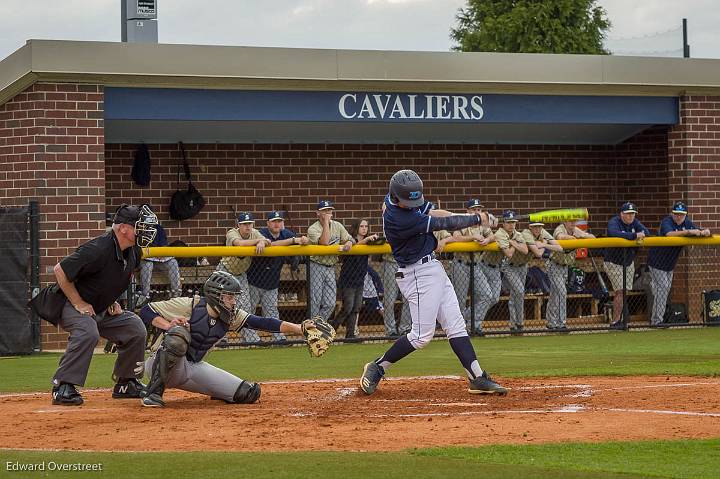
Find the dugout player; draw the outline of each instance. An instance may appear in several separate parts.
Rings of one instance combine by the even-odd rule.
[[[502,217],[502,226],[495,234],[495,240],[500,250],[505,256],[505,261],[502,267],[505,279],[509,288],[509,324],[511,331],[516,333],[521,332],[524,326],[524,304],[525,282],[527,274],[527,260],[528,248],[523,236],[516,228],[518,221],[514,210],[506,210]]]
[[[251,404],[258,400],[261,392],[259,384],[244,380],[230,373],[211,365],[203,360],[210,349],[231,330],[236,332],[245,327],[276,333],[304,334],[302,325],[282,321],[274,318],[260,317],[246,312],[240,308],[240,298],[244,291],[236,277],[224,271],[214,271],[203,286],[204,297],[182,297],[148,304],[141,310],[140,315],[144,323],[166,331],[152,355],[137,369],[146,371],[151,378],[141,402],[145,407],[163,407],[165,403],[162,397],[166,388],[171,387],[202,394],[233,404]]]
[[[111,396],[116,399],[139,398],[144,386],[136,378],[135,367],[137,362],[143,360],[146,340],[146,330],[140,318],[132,312],[123,310],[116,300],[128,287],[134,270],[138,267],[141,256],[141,247],[148,247],[156,235],[157,217],[147,205],[135,206],[123,204],[115,213],[111,230],[98,237],[83,244],[73,253],[62,260],[53,268],[59,287],[67,298],[59,324],[69,335],[67,347],[52,380],[52,404],[73,406],[82,405],[83,398],[76,388],[85,384],[94,349],[101,336],[116,344],[118,355],[112,374],[116,382]]]
[[[614,291],[613,312],[614,321],[609,327],[613,329],[627,329],[627,319],[623,316],[624,294],[624,289],[632,289],[634,277],[634,259],[638,248],[606,248],[604,262],[606,272],[611,282]],[[608,237],[618,237],[628,240],[640,241],[650,234],[649,230],[636,218],[637,208],[633,203],[627,202],[622,205],[619,215],[613,217],[609,220],[607,229]],[[623,268],[625,272],[625,279],[623,282]]]
[[[653,298],[651,325],[660,327],[664,325],[663,321],[668,297],[672,285],[673,273],[683,247],[654,247],[649,250],[647,263],[649,268]],[[685,203],[678,201],[672,207],[671,214],[662,219],[659,231],[659,236],[697,236],[708,237],[712,234],[709,229],[699,229],[687,215],[688,209]]]
[[[436,238],[431,232],[441,230],[455,231],[480,223],[481,217],[474,215],[455,215],[445,210],[431,210],[431,204],[425,201],[423,194],[423,182],[413,170],[400,170],[394,174],[390,181],[389,192],[384,201],[383,224],[384,233],[398,264],[396,280],[403,295],[409,303],[411,315],[411,332],[399,338],[380,358],[365,365],[360,384],[362,391],[368,395],[373,393],[389,367],[404,357],[428,344],[434,335],[437,321],[445,332],[452,348],[466,372],[470,382],[468,391],[473,394],[506,394],[507,390],[491,380],[488,374],[481,369],[469,338],[453,287],[442,264],[435,258]]]
[[[261,254],[266,246],[270,245],[271,241],[262,235],[259,231],[254,228],[254,219],[252,214],[248,212],[243,212],[238,215],[237,228],[232,228],[226,232],[226,246],[255,246],[256,254]],[[240,298],[241,304],[241,308],[245,311],[250,311],[251,307],[250,303],[249,288],[247,273],[253,259],[252,256],[236,257],[223,257],[218,265],[217,270],[228,272],[235,276],[242,286],[244,293]],[[259,335],[253,329],[247,328],[242,331],[242,337],[245,342],[261,342]]]

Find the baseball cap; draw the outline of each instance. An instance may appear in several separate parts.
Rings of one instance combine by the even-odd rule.
[[[285,220],[281,211],[271,211],[267,216],[267,220],[269,221],[276,220]]]
[[[529,224],[530,227],[535,226],[543,226],[546,224],[544,223],[539,221],[536,221],[534,222],[529,223]]]
[[[238,216],[237,222],[238,224],[249,223],[254,223],[254,219],[251,213],[247,212],[241,212]]]
[[[334,207],[333,203],[329,200],[321,200],[318,202],[317,209],[318,211],[328,209],[334,209]]]
[[[684,202],[680,201],[673,203],[672,209],[672,213],[683,214],[687,214],[688,210],[687,206]]]
[[[515,211],[511,210],[507,210],[503,213],[502,218],[503,222],[517,222],[516,215]]]
[[[140,207],[134,205],[122,204],[116,211],[112,220],[113,224],[127,224],[135,227],[136,222],[140,219]]]
[[[621,210],[622,213],[637,213],[637,208],[635,204],[631,202],[627,202],[622,205]]]
[[[480,207],[484,207],[486,206],[482,205],[479,199],[470,199],[466,202],[466,206],[467,208]]]

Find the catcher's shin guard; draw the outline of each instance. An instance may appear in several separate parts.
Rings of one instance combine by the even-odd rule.
[[[236,404],[251,404],[257,402],[261,394],[260,384],[246,381],[242,381],[242,382],[236,391],[233,398],[233,402]]]
[[[174,326],[167,331],[160,347],[156,353],[153,365],[150,382],[146,389],[146,396],[154,395],[161,398],[164,392],[167,378],[170,371],[185,354],[191,339],[189,331],[185,328],[181,326]]]

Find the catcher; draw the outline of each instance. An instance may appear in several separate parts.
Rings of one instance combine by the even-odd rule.
[[[241,379],[202,360],[206,354],[229,330],[238,331],[243,327],[273,332],[303,334],[312,356],[319,357],[328,349],[335,336],[335,331],[330,325],[319,317],[297,324],[250,314],[240,309],[240,295],[245,293],[237,279],[225,271],[214,271],[203,286],[204,297],[181,297],[163,301],[150,303],[142,308],[140,316],[146,325],[150,324],[165,331],[159,345],[144,363],[138,363],[137,373],[148,372],[150,380],[141,400],[144,407],[163,407],[165,403],[162,398],[165,388],[170,387],[203,394],[234,404],[251,404],[258,400],[261,392],[259,384]]]

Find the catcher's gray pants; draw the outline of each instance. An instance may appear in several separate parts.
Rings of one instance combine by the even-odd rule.
[[[268,290],[249,285],[250,309],[245,311],[255,311],[257,307],[258,303],[260,303],[263,316],[273,318],[279,319],[278,300],[278,288]],[[272,335],[273,340],[280,341],[286,339],[285,335],[275,331]]]
[[[524,320],[524,305],[525,283],[528,268],[527,265],[517,266],[506,264],[503,270],[505,280],[509,289],[509,322],[511,327],[522,327]]]
[[[671,289],[673,277],[673,271],[663,271],[649,267],[650,279],[650,284],[653,296],[652,314],[651,319],[651,324],[656,325],[663,323],[667,300]]]
[[[363,286],[355,288],[341,288],[340,293],[342,300],[342,306],[341,311],[336,317],[333,323],[335,328],[344,324],[346,325],[346,337],[354,337],[357,326],[358,316],[363,304]]]
[[[242,310],[254,315],[255,309],[251,309],[251,301],[249,291],[249,286],[246,273],[242,273],[239,275],[234,275],[240,284],[242,289],[242,293],[240,296],[240,306]],[[243,327],[240,332],[241,337],[244,342],[262,342],[258,334],[255,330],[249,328]],[[221,261],[216,268],[219,271],[229,272]]]
[[[235,393],[243,380],[204,361],[198,362],[189,362],[184,355],[169,372],[165,384],[166,388],[175,388],[191,392],[198,393],[232,402]],[[145,361],[145,373],[151,375],[155,354],[153,354]]]
[[[143,361],[146,341],[146,329],[141,319],[131,311],[125,311],[113,317],[102,312],[93,317],[79,313],[68,301],[64,306],[59,326],[69,333],[67,348],[60,360],[59,366],[53,378],[53,384],[64,382],[80,386],[85,384],[93,352],[101,336],[116,344],[118,355],[114,367],[113,376],[117,378],[135,378],[134,370],[138,362]]]
[[[319,315],[327,322],[335,309],[336,304],[337,288],[335,273],[335,267],[322,265],[313,261],[309,261],[310,285],[310,318]]]
[[[564,265],[560,265],[553,261],[547,261],[547,269],[550,285],[549,300],[546,308],[547,328],[554,328],[562,327],[566,325],[567,311],[567,287],[568,267]]]
[[[152,273],[154,268],[158,268],[163,269],[166,273],[170,282],[171,288],[171,293],[172,297],[177,297],[181,296],[180,273],[178,264],[176,258],[172,258],[163,262],[159,262],[143,260],[140,265],[140,271],[142,287],[142,294],[149,299],[151,285]]]
[[[403,335],[408,333],[411,328],[411,317],[408,302],[401,294],[402,304],[400,322],[396,326],[395,313],[395,302],[400,292],[395,276],[398,269],[397,263],[384,260],[382,270],[382,281],[384,290],[383,303],[383,313],[385,332],[387,336]]]
[[[476,303],[475,312],[476,314],[474,327],[476,331],[482,331],[482,323],[491,307],[499,301],[502,283],[500,266],[492,266],[480,261],[475,266],[475,270],[481,274],[475,275],[475,283],[479,289],[479,299]]]

